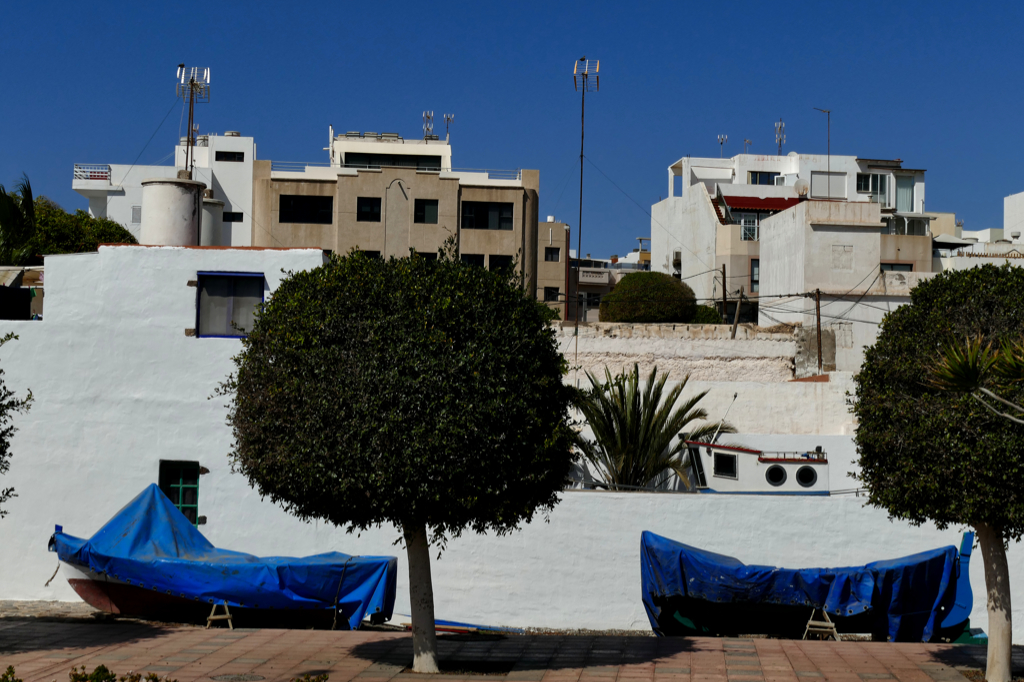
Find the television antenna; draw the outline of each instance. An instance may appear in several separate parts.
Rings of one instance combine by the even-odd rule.
[[[781,156],[781,149],[786,140],[785,133],[785,125],[781,117],[780,117],[779,121],[775,123],[775,137],[778,148],[778,155]]]
[[[446,127],[446,142],[448,142],[450,134],[449,131],[450,124],[453,122],[455,117],[454,114],[443,114],[444,119]]]
[[[814,107],[814,109],[827,115],[827,169],[828,187],[827,194],[829,201],[831,198],[830,192],[831,186],[830,161],[830,118],[831,110]]]
[[[589,59],[584,56],[575,61],[573,74],[574,86],[575,91],[582,93],[581,106],[581,135],[579,213],[577,249],[577,260],[575,290],[575,307],[574,311],[575,323],[574,330],[576,363],[578,367],[578,338],[580,293],[579,288],[581,251],[582,227],[583,188],[584,154],[585,124],[585,97],[587,92],[599,92],[599,60]]]
[[[724,145],[728,139],[728,135],[718,135],[718,139],[720,146],[720,158],[724,158]]]
[[[434,115],[433,111],[423,111],[423,121],[424,140],[428,137],[433,134],[433,121]]]
[[[199,103],[208,103],[210,98],[210,69],[194,67],[187,69],[184,64],[178,64],[176,92],[178,97],[188,102],[189,106],[185,166],[189,179],[192,179],[194,163],[194,155],[193,151],[195,136],[198,126],[194,124],[194,104]]]
[[[747,152],[747,147],[748,145],[752,146],[752,141],[748,139],[744,139],[744,154],[748,153]]]

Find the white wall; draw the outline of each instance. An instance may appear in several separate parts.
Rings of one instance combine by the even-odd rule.
[[[680,252],[681,267],[678,272],[685,283],[691,287],[700,303],[715,296],[716,244],[719,220],[709,197],[701,185],[689,189],[684,197],[670,197],[652,206],[651,217],[651,270],[671,274],[677,273],[673,263],[674,252]]]

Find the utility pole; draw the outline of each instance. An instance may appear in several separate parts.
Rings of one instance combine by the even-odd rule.
[[[585,105],[585,96],[587,91],[599,92],[599,60],[588,60],[584,55],[574,63],[574,89],[582,93],[581,106],[581,137],[579,213],[576,266],[576,285],[574,314],[575,318],[574,336],[575,340],[575,363],[578,367],[578,347],[579,305],[580,293],[579,288],[581,260],[583,255],[581,250],[582,240],[583,177],[584,163]]]
[[[723,262],[722,269],[723,288],[722,295],[722,301],[723,305],[722,312],[722,317],[723,321],[727,320],[727,291],[726,264]]]
[[[830,168],[830,110],[815,108],[817,110],[827,114],[827,182],[827,195],[829,200],[831,199],[830,190],[831,181]]]
[[[821,332],[820,296],[820,289],[816,289],[815,293],[816,311],[817,344],[818,371],[821,376],[823,368],[822,355]]]
[[[737,302],[736,310],[734,315],[734,319],[731,334],[731,339],[735,339],[738,323],[738,319],[740,314],[740,310],[743,298],[744,288],[741,284],[739,291],[739,296]]]

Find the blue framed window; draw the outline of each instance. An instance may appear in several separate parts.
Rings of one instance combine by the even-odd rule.
[[[201,338],[242,338],[252,329],[256,309],[264,300],[264,273],[230,272],[199,272],[197,278],[198,289],[197,312],[197,336]]]

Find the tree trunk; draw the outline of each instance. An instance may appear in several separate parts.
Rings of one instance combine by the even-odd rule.
[[[988,615],[988,634],[986,682],[1010,682],[1011,678],[1012,627],[1011,622],[1011,603],[1008,566],[1002,532],[985,523],[975,524],[983,557],[986,583]]]
[[[408,556],[413,647],[413,671],[417,673],[438,673],[436,635],[430,561],[430,551],[425,524],[402,524]]]

